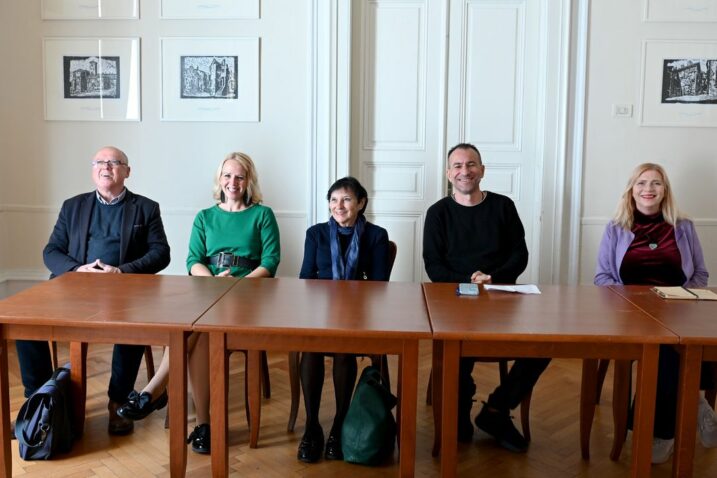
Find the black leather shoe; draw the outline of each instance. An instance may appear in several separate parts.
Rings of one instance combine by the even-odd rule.
[[[209,424],[202,424],[195,427],[193,431],[187,439],[187,443],[191,443],[192,452],[193,451],[200,454],[209,454],[211,450],[211,437]]]
[[[297,457],[301,462],[312,463],[317,462],[320,458],[324,448],[324,442],[323,431],[320,429],[311,433],[306,432],[302,438],[298,449]]]
[[[140,420],[145,418],[154,411],[165,407],[168,402],[168,396],[166,390],[153,402],[151,393],[145,392],[140,393],[133,391],[129,394],[127,402],[117,409],[117,414],[127,419],[134,420]]]
[[[328,460],[343,460],[343,455],[341,443],[340,438],[330,434],[326,442],[325,451],[325,458]]]
[[[109,401],[108,406],[109,417],[108,426],[108,433],[111,435],[125,435],[130,434],[133,430],[134,425],[132,420],[120,416],[117,412],[121,405],[116,402]]]
[[[489,410],[485,404],[481,411],[475,418],[475,423],[478,428],[491,435],[498,441],[499,445],[508,450],[517,453],[524,453],[527,449],[528,445],[527,441],[514,426],[512,419],[508,413]]]

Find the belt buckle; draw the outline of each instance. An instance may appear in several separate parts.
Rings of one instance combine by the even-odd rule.
[[[220,252],[219,255],[217,267],[228,268],[232,266],[233,258],[234,255],[232,253]]]

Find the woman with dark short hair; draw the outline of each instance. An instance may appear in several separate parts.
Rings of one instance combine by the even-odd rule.
[[[366,280],[387,281],[390,277],[388,231],[367,221],[364,215],[368,200],[366,189],[354,177],[345,177],[335,182],[329,189],[327,196],[331,216],[328,222],[315,225],[307,229],[303,261],[300,273],[302,279]],[[311,463],[318,461],[324,449],[324,433],[319,421],[319,412],[324,376],[324,357],[329,354],[308,352],[301,355],[300,371],[306,414],[306,427],[296,455],[300,461]],[[330,354],[333,358],[333,377],[335,393],[336,412],[325,448],[325,458],[335,460],[343,459],[341,447],[341,430],[350,402],[357,374],[356,356],[352,354]]]

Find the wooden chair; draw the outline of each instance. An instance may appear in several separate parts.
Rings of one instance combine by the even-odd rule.
[[[290,414],[287,426],[287,431],[293,432],[298,412],[300,397],[300,352],[289,352],[288,357],[288,366],[290,383],[291,401]],[[381,372],[381,376],[390,389],[390,381],[388,369],[387,355],[370,355],[373,366],[377,367]],[[395,242],[389,240],[389,254],[388,258],[389,264],[389,277],[393,267],[397,253],[397,246]]]
[[[595,405],[599,404],[602,388],[610,361],[606,359],[596,360],[588,359],[583,362],[580,427],[581,452],[584,459],[589,459],[589,444]],[[610,457],[613,461],[618,461],[626,439],[629,409],[632,392],[632,360],[615,360],[614,366],[613,389],[613,417],[614,427],[613,442]],[[717,388],[705,390],[705,398],[713,409],[717,395]],[[717,385],[717,363],[710,363],[714,380]]]

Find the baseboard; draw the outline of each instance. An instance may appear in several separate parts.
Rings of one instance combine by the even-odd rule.
[[[39,281],[48,279],[50,274],[46,269],[7,269],[5,270],[0,270],[0,283],[11,280],[28,280]]]

